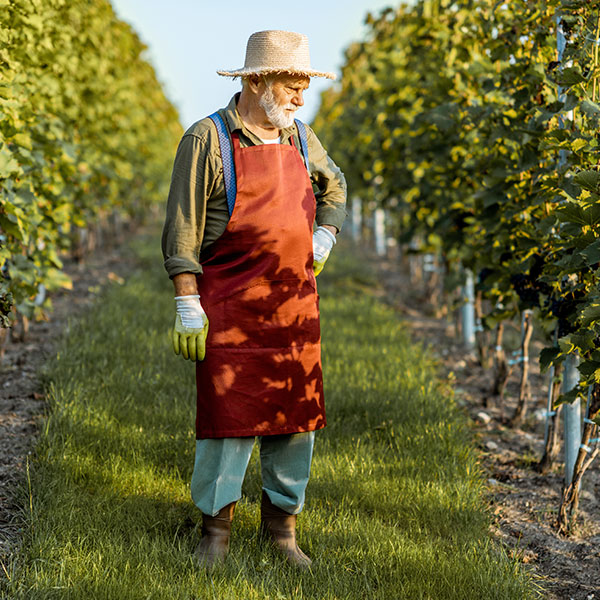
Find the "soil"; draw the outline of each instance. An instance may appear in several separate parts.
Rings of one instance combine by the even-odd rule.
[[[73,289],[54,293],[51,299],[53,308],[50,314],[51,319],[30,323],[27,333],[23,332],[23,322],[16,322],[9,334],[0,368],[0,577],[4,576],[10,556],[18,549],[25,521],[23,511],[27,503],[23,496],[27,493],[27,471],[28,463],[46,407],[40,375],[43,364],[53,353],[60,338],[72,318],[79,316],[94,302],[102,288],[110,282],[121,284],[126,276],[134,270],[135,262],[125,255],[123,249],[116,248],[111,250],[104,249],[86,258],[85,262],[67,261],[65,270],[73,280]]]
[[[537,361],[531,359],[531,398],[528,416],[519,428],[509,427],[504,421],[514,412],[518,390],[519,366],[512,371],[503,401],[491,395],[493,373],[479,365],[476,357],[465,352],[456,328],[448,317],[435,317],[428,296],[398,259],[371,258],[383,281],[386,300],[400,312],[409,325],[414,339],[428,345],[439,361],[443,376],[452,382],[458,402],[470,416],[481,451],[481,466],[487,482],[487,498],[493,518],[492,533],[508,552],[530,567],[539,579],[543,598],[550,600],[600,600],[600,473],[596,464],[585,474],[577,525],[570,537],[562,537],[556,531],[556,521],[563,483],[563,464],[558,461],[548,475],[540,475],[534,468],[543,451],[544,421],[539,412],[545,410],[548,382],[548,376],[540,373]],[[39,375],[42,365],[53,352],[70,319],[79,316],[93,303],[102,287],[110,282],[122,283],[135,267],[134,261],[124,256],[123,249],[99,252],[81,264],[71,263],[65,268],[73,280],[73,290],[55,294],[52,299],[53,309],[50,320],[32,324],[24,342],[9,341],[0,368],[0,571],[18,547],[23,529],[22,496],[26,487],[27,465],[46,407]],[[541,341],[533,341],[531,351],[532,358],[540,350]],[[516,330],[513,334],[513,350],[519,344]]]
[[[436,308],[429,303],[430,293],[414,273],[396,257],[385,259],[370,257],[382,280],[387,302],[400,312],[409,325],[414,340],[424,343],[437,358],[442,373],[453,385],[457,401],[470,417],[480,449],[481,465],[486,481],[486,495],[493,518],[492,533],[508,552],[532,569],[542,590],[541,597],[550,600],[600,600],[600,472],[597,461],[584,475],[577,521],[570,537],[557,534],[557,519],[564,479],[561,446],[559,457],[548,474],[542,476],[535,468],[544,451],[545,414],[549,382],[549,373],[541,373],[536,357],[544,344],[534,336],[530,350],[530,384],[531,396],[528,413],[520,427],[511,427],[506,423],[514,413],[519,390],[520,366],[513,367],[503,399],[493,396],[493,368],[484,369],[476,356],[465,351],[454,315],[436,316]],[[520,332],[515,328],[505,335],[507,351],[519,348]]]

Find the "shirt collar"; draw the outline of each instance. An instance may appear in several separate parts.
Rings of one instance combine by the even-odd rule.
[[[231,99],[225,110],[225,116],[230,133],[239,130],[255,144],[263,143],[260,138],[247,129],[242,120],[237,109],[237,103],[240,96],[240,92],[237,92]],[[296,130],[295,124],[291,126],[280,130],[281,143],[287,143],[290,137],[295,134]]]

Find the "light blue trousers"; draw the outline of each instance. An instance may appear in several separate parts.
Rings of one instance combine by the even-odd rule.
[[[195,463],[191,484],[192,499],[196,505],[204,514],[215,516],[221,508],[241,498],[242,485],[255,441],[254,437],[234,438],[204,439],[196,441]],[[290,514],[296,514],[302,511],[305,498],[305,490],[309,479],[314,443],[315,431],[311,432],[259,437],[262,484],[272,503]]]

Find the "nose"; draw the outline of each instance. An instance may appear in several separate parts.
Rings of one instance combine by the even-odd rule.
[[[300,107],[304,105],[303,94],[303,90],[298,90],[293,100],[293,102],[296,106]]]

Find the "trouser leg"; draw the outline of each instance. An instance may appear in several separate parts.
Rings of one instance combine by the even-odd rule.
[[[198,508],[206,515],[215,516],[224,507],[233,502],[237,502],[241,497],[242,484],[252,451],[254,440],[254,436],[244,438],[226,438],[197,440],[196,445],[195,464],[191,484],[192,499]]]
[[[287,513],[294,514],[301,512],[304,504],[306,487],[309,479],[314,443],[315,431],[302,433],[271,436],[263,436],[260,440],[260,451],[263,488],[272,503]]]

